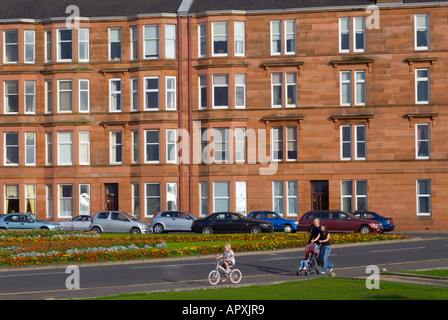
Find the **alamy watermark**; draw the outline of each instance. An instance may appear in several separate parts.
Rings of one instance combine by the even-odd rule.
[[[375,289],[380,289],[380,270],[378,266],[374,265],[371,265],[366,268],[366,273],[371,275],[367,277],[365,282],[366,288],[370,290]]]

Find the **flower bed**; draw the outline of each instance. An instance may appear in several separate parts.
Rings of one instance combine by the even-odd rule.
[[[188,234],[176,235],[158,235],[105,237],[89,233],[60,232],[50,231],[12,232],[8,231],[0,235],[0,266],[16,266],[37,265],[61,263],[75,263],[105,261],[119,261],[141,259],[154,259],[172,257],[211,254],[216,254],[222,251],[222,245],[216,245],[212,242],[221,241],[228,241],[232,243],[232,248],[235,252],[269,250],[304,247],[308,240],[309,235],[301,233],[293,234],[276,233],[264,234],[239,234],[205,235]],[[355,234],[341,235],[335,233],[332,237],[332,243],[347,243],[388,240],[405,238],[403,236],[370,234],[370,235]],[[197,243],[183,248],[170,248],[170,243],[184,243],[182,242]]]

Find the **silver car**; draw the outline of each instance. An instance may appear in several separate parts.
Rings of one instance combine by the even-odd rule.
[[[69,230],[73,231],[74,230],[85,231],[89,231],[90,227],[90,225],[93,219],[92,216],[88,215],[81,215],[77,216],[72,218],[73,219],[58,222],[63,226],[64,230]]]
[[[194,219],[198,218],[187,213],[180,211],[162,211],[156,213],[152,219],[151,225],[153,232],[158,234],[169,231],[192,231],[191,228]]]
[[[105,211],[101,212],[98,212],[94,215],[93,220],[90,226],[90,230],[97,233],[129,233],[133,234],[148,233],[150,232],[150,228],[149,223],[139,220],[133,216],[129,214],[124,212],[112,211]]]

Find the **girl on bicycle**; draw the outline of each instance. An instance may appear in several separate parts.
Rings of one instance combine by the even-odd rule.
[[[231,246],[230,243],[226,243],[224,247],[224,252],[217,258],[219,259],[224,258],[224,265],[226,273],[227,273],[230,271],[230,267],[234,266],[235,264],[235,256],[233,250],[231,250]]]

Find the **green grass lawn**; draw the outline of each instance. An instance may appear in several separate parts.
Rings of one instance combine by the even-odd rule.
[[[416,271],[401,271],[404,273],[414,274],[421,275],[435,276],[442,277],[448,277],[448,269],[434,269],[434,270]]]
[[[321,277],[312,280],[296,281],[273,285],[232,288],[211,289],[177,292],[168,292],[140,293],[99,298],[95,300],[448,300],[448,289],[444,288],[405,284],[382,281],[379,289],[368,290],[365,285],[365,281],[341,278]]]

